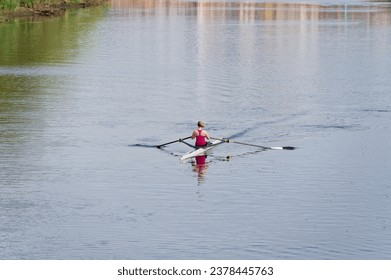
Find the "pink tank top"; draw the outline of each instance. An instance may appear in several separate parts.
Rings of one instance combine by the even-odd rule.
[[[207,145],[206,139],[205,139],[206,137],[201,135],[202,130],[198,130],[198,136],[196,136],[196,140],[195,145],[198,146],[203,146]]]

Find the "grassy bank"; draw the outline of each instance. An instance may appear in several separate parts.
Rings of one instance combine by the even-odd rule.
[[[108,2],[108,0],[0,0],[0,22],[3,22],[15,17],[30,16],[36,15],[41,16],[46,16],[61,15],[66,9],[80,7],[96,6],[104,4]]]

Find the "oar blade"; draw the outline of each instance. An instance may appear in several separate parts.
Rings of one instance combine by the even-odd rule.
[[[281,147],[271,147],[268,149],[277,150],[294,150],[295,148],[296,147],[288,146],[285,146]]]
[[[285,147],[281,147],[285,150],[292,150],[296,149],[296,147],[290,146],[283,146]]]
[[[132,147],[136,147],[151,148],[156,148],[156,147],[155,145],[139,144],[130,144],[127,146]]]

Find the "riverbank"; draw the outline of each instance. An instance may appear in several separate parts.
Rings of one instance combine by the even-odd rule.
[[[22,6],[16,7],[11,10],[0,10],[0,23],[8,21],[14,18],[22,17],[35,16],[58,16],[63,14],[67,9],[91,7],[105,4],[110,0],[83,0],[75,2],[76,1],[62,0],[58,0],[51,3],[40,3],[32,4],[31,7],[27,6]]]

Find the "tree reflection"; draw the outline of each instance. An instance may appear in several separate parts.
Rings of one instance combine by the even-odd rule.
[[[329,5],[298,3],[268,2],[268,3],[233,1],[184,1],[172,0],[168,1],[152,0],[111,0],[111,3],[114,8],[121,10],[123,14],[135,14],[147,16],[161,14],[169,15],[182,14],[184,11],[186,15],[197,16],[198,22],[209,22],[215,20],[237,20],[244,23],[259,21],[300,20],[327,20],[331,19],[342,20],[366,20],[373,24],[391,24],[390,1],[372,1],[373,5],[366,3],[363,5],[356,3],[340,5],[341,4]]]

